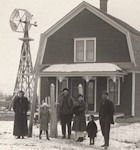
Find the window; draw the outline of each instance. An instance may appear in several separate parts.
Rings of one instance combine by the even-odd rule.
[[[116,79],[116,83],[115,81],[114,83],[112,79],[108,79],[108,85],[109,99],[114,102],[115,105],[120,105],[120,79]]]
[[[74,61],[77,62],[91,62],[96,61],[96,38],[78,38],[80,39],[75,39],[74,48]]]

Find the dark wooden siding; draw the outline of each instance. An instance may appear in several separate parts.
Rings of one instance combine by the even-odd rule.
[[[55,86],[56,84],[56,78],[50,77],[52,78],[42,77],[41,78],[40,82],[41,84],[40,89],[41,87],[40,92],[40,98],[41,102],[43,99],[44,101],[46,96],[50,96],[50,86],[52,82]]]
[[[99,111],[99,107],[102,99],[102,93],[103,91],[107,91],[107,78],[105,77],[97,77],[97,89],[96,93],[97,91],[96,95],[97,93],[96,98],[96,111],[98,112]]]
[[[82,11],[76,16],[67,23],[52,35],[48,38],[45,50],[45,52],[43,60],[43,64],[47,64],[66,63],[73,63],[74,61],[74,38],[87,37],[96,37],[97,45],[96,53],[97,57],[97,62],[129,62],[130,60],[126,38],[126,36],[122,33],[101,19],[92,13],[85,9]]]
[[[136,72],[135,81],[135,116],[140,117],[140,74],[137,74]]]
[[[128,74],[128,75],[124,77],[124,81],[122,82],[121,80],[120,95],[120,105],[117,106],[116,104],[116,112],[124,113],[124,114],[129,116],[130,114],[131,116],[132,108],[132,74]]]

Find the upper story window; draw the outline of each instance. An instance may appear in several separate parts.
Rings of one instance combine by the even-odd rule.
[[[74,40],[74,61],[77,62],[95,62],[96,60],[96,38],[78,38]]]

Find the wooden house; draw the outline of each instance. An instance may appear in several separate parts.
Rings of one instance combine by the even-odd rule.
[[[49,29],[41,35],[38,53],[35,66],[36,77],[35,86],[40,79],[40,100],[44,100],[46,97],[50,97],[50,87],[52,83],[55,85],[55,99],[56,103],[59,103],[59,97],[64,87],[67,87],[71,96],[75,99],[79,93],[83,93],[87,108],[87,113],[98,113],[100,102],[102,98],[102,91],[109,91],[109,98],[115,103],[116,113],[121,113],[128,116],[140,116],[140,32],[135,29],[126,23],[112,16],[107,13],[107,0],[100,0],[100,10],[86,2],[80,4]]]

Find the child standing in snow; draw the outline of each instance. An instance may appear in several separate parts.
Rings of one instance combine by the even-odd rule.
[[[40,130],[39,139],[41,139],[42,130],[43,131],[47,132],[46,133],[46,137],[49,141],[50,140],[48,134],[48,125],[50,121],[50,116],[49,105],[47,103],[43,103],[40,110]]]
[[[94,145],[94,140],[96,136],[97,132],[97,126],[95,122],[94,121],[94,117],[95,116],[91,115],[89,116],[89,120],[86,130],[88,134],[88,136],[90,139],[90,145]]]

